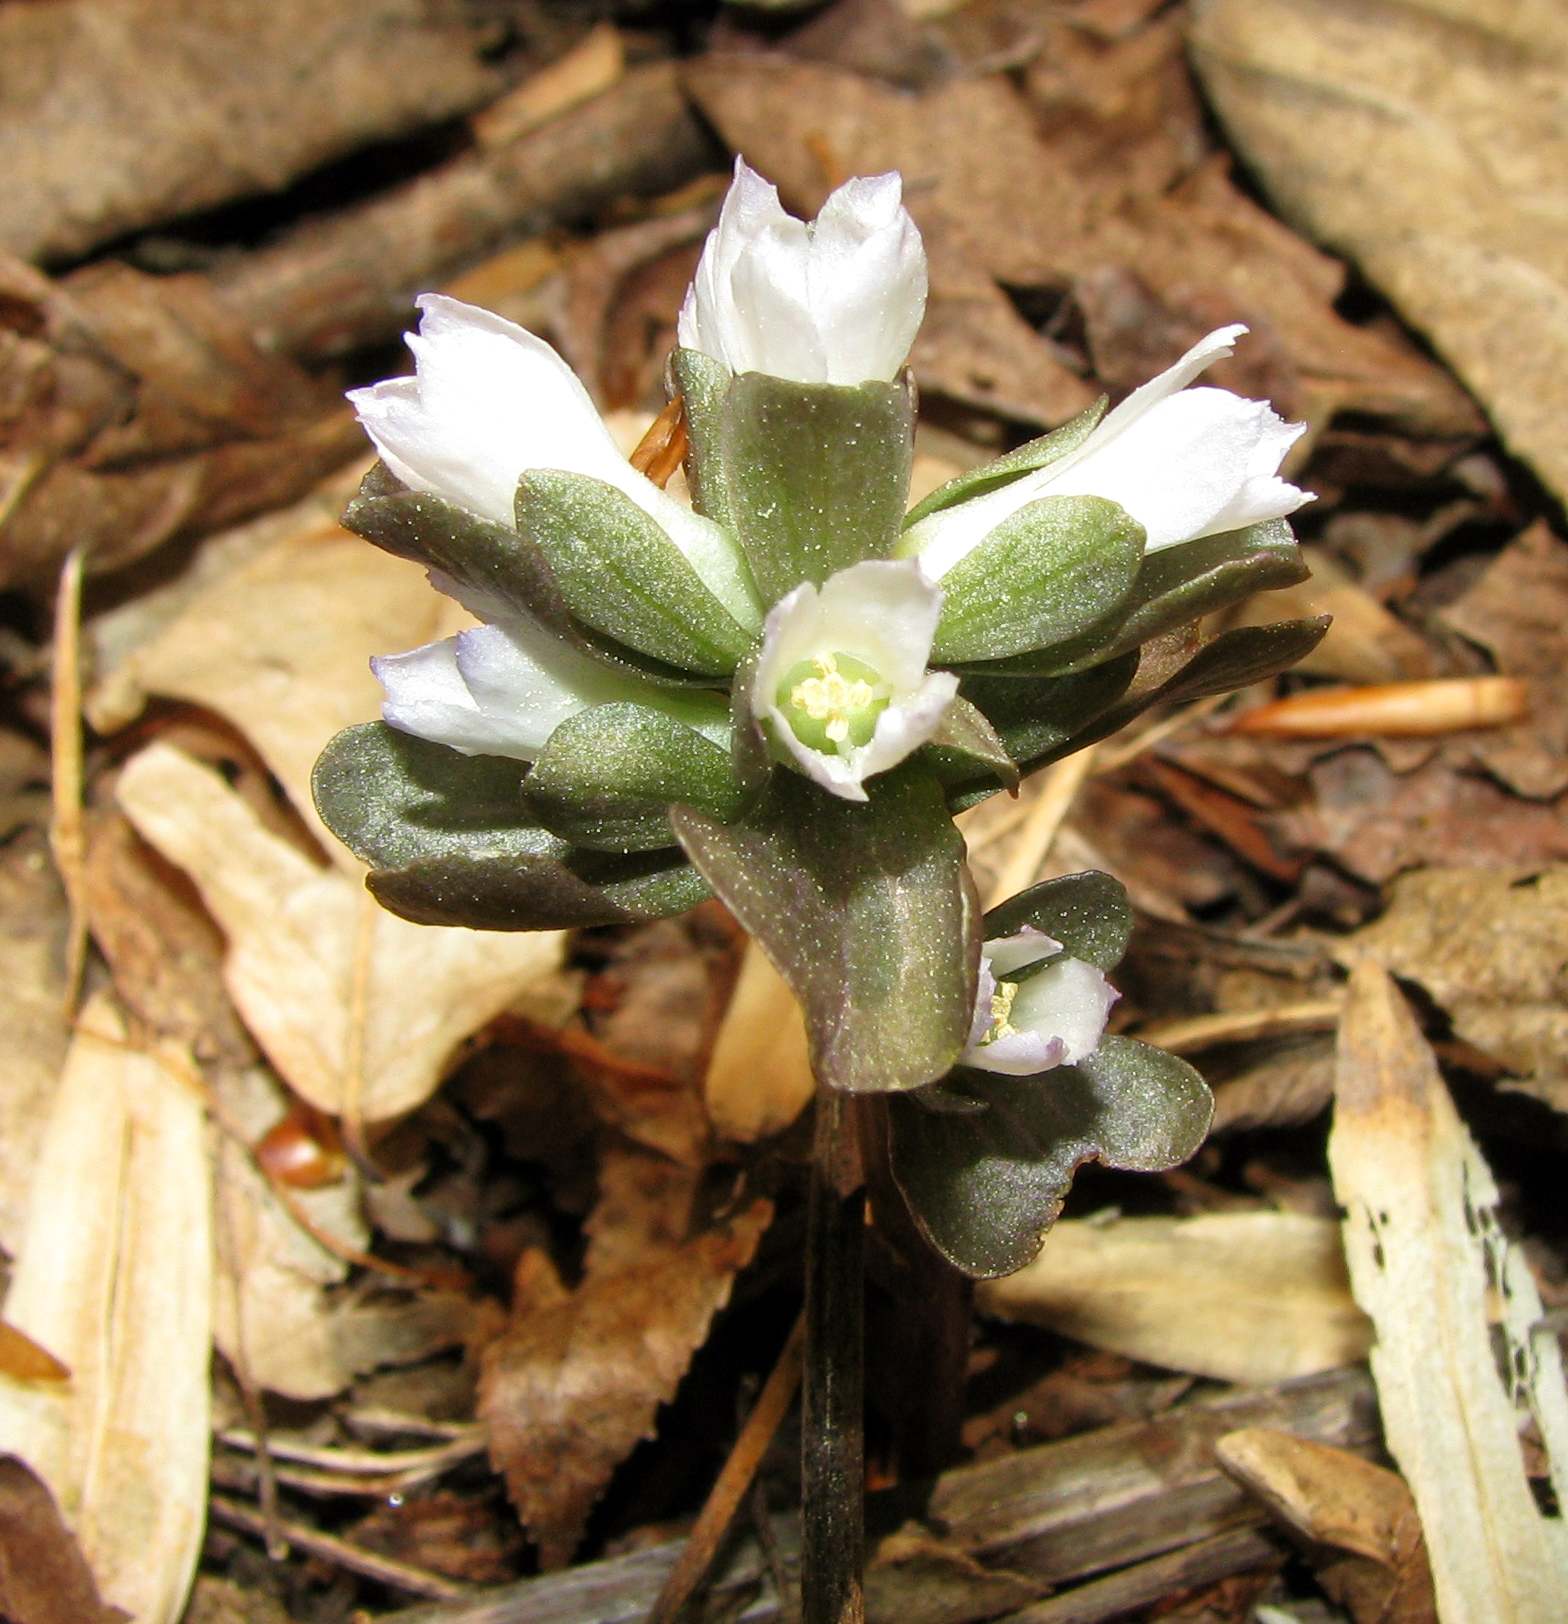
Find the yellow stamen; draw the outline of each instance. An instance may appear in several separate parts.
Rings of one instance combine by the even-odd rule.
[[[991,999],[991,1015],[992,1023],[986,1035],[980,1040],[983,1047],[1009,1036],[1017,1035],[1017,1029],[1010,1022],[1011,1011],[1018,991],[1018,984],[1002,980],[997,984]]]

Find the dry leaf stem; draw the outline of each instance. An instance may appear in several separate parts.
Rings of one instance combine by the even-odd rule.
[[[802,1514],[801,1607],[803,1624],[860,1624],[864,1614],[863,1261],[865,1194],[859,1153],[858,1112],[842,1093],[823,1087],[818,1092],[806,1241],[805,1354],[802,1419]]]
[[[53,625],[53,664],[50,708],[52,803],[50,842],[69,907],[64,1007],[68,1019],[75,1012],[85,961],[88,929],[85,890],[86,845],[83,820],[83,760],[80,628],[84,548],[78,544],[66,556],[60,574]]]
[[[281,1519],[274,1526],[288,1544],[321,1559],[406,1593],[440,1601],[461,1599],[472,1594],[471,1588],[409,1564],[388,1558],[293,1520]],[[213,1494],[209,1502],[212,1519],[263,1539],[269,1537],[268,1519],[260,1512],[223,1495]]]
[[[796,1323],[691,1532],[648,1617],[647,1624],[671,1624],[710,1567],[753,1480],[759,1464],[790,1407],[801,1380],[806,1321],[803,1315]]]

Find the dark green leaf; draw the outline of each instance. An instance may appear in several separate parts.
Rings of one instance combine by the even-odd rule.
[[[729,495],[723,473],[719,439],[725,402],[733,376],[720,362],[700,351],[679,348],[670,357],[670,374],[683,399],[689,443],[688,469],[694,509],[735,533],[736,527],[731,516]]]
[[[510,855],[558,855],[565,847],[538,826],[523,798],[526,763],[493,756],[466,756],[450,748],[409,735],[378,721],[343,730],[330,741],[314,768],[312,785],[317,808],[329,828],[363,861],[377,868],[397,867],[419,859],[481,848]]]
[[[985,914],[983,935],[986,940],[1013,935],[1030,925],[1060,942],[1068,954],[1108,972],[1123,958],[1133,926],[1133,915],[1124,886],[1110,874],[1092,870],[1048,880],[1018,893]]]
[[[366,883],[379,902],[393,912],[416,923],[503,931],[561,929],[653,919],[681,912],[712,895],[698,873],[669,851],[604,860],[604,854],[569,852],[566,860],[475,851],[452,853],[372,872]]]
[[[1018,767],[991,723],[977,707],[960,695],[951,702],[937,731],[927,745],[928,756],[944,783],[962,781],[972,777],[976,763],[983,765],[1008,789],[1016,788],[1019,781]]]
[[[1018,751],[1025,775],[1112,735],[1154,704],[1184,702],[1244,687],[1290,668],[1319,642],[1328,626],[1328,616],[1281,622],[1264,627],[1234,629],[1201,646],[1177,671],[1148,686],[1137,685],[1072,736],[1033,755]],[[955,810],[980,797],[955,800]],[[1100,666],[1079,675],[1091,677]],[[995,679],[999,686],[1009,679]]]
[[[1135,580],[1143,553],[1144,529],[1116,503],[1093,496],[1047,496],[1026,504],[1001,522],[941,578],[942,610],[932,658],[943,664],[997,659],[1059,644],[1105,616],[1123,601]]]
[[[800,383],[750,372],[734,379],[724,403],[719,438],[729,513],[765,602],[771,604],[805,580],[819,585],[834,573],[862,560],[889,556],[900,530],[912,461],[913,403],[904,384],[868,382],[854,387]]]
[[[978,957],[978,920],[964,862],[964,845],[948,814],[939,785],[916,760],[869,781],[867,804],[840,800],[791,770],[777,771],[763,800],[734,824],[723,825],[686,809],[676,809],[671,820],[689,855],[744,927],[759,941],[806,1010],[815,1074],[830,1086],[861,1092],[916,1088],[942,1077],[961,1053],[971,1024]]]
[[[1102,396],[1098,402],[1065,424],[989,463],[961,474],[931,493],[910,511],[905,521],[906,529],[932,514],[1004,486],[1053,462],[1081,444],[1099,423],[1107,408],[1109,398]]]
[[[1081,669],[1144,644],[1152,638],[1217,612],[1258,592],[1279,589],[1305,580],[1310,572],[1288,522],[1281,519],[1165,548],[1145,556],[1127,598],[1114,614],[1074,638],[1033,656],[1023,654],[1010,663],[1013,669],[1060,673]]]
[[[558,726],[540,752],[526,784],[527,801],[544,827],[577,845],[598,850],[630,852],[676,845],[667,817],[670,803],[690,804],[722,822],[732,819],[740,810],[742,794],[731,770],[729,752],[664,712],[627,702],[594,706]]]
[[[538,543],[573,614],[586,625],[637,651],[684,670],[711,676],[727,676],[750,647],[755,635],[740,625],[703,582],[697,571],[662,528],[620,491],[597,479],[556,470],[533,470],[519,482],[516,507],[519,532]]]
[[[893,1172],[917,1221],[934,1246],[960,1270],[979,1279],[1014,1273],[1034,1258],[1049,1227],[1057,1218],[1077,1165],[1094,1158],[1114,1167],[1149,1170],[1172,1167],[1193,1154],[1205,1138],[1212,1112],[1212,1098],[1198,1074],[1183,1061],[1130,1039],[1110,1036],[1087,1061],[1025,1079],[965,1070],[948,1081],[947,1090],[966,1093],[988,1109],[960,1115],[944,1100],[939,1111],[925,1110],[917,1093],[889,1101]]]
[[[378,463],[367,475],[342,519],[345,526],[388,552],[417,562],[447,578],[455,595],[483,619],[505,613],[537,621],[574,648],[603,663],[672,686],[687,686],[707,680],[636,652],[583,626],[574,616],[543,551],[534,540],[472,514],[439,497],[407,491]]]
[[[965,675],[960,692],[974,702],[990,720],[1013,759],[1033,766],[1066,751],[1063,747],[1089,729],[1095,718],[1117,704],[1138,669],[1139,657],[1134,653],[1066,677],[1003,678]],[[958,809],[994,792],[994,785],[989,779],[953,790]]]

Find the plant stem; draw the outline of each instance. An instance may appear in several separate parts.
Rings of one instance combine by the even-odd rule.
[[[863,1371],[863,1254],[865,1197],[855,1102],[835,1090],[819,1088],[806,1243],[806,1340],[802,1419],[803,1537],[801,1564],[802,1624],[862,1624],[864,1548]]]

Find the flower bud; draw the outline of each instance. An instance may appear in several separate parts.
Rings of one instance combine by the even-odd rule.
[[[895,378],[903,368],[923,316],[927,290],[926,261],[918,230],[901,202],[902,181],[897,173],[851,179],[830,195],[813,224],[786,215],[772,186],[740,160],[716,228],[710,233],[677,326],[680,345],[709,355],[736,373],[759,372],[799,382],[850,386]]]
[[[1083,960],[1065,956],[1022,981],[1007,978],[1062,952],[1062,944],[1037,929],[1027,927],[1017,935],[989,940],[983,945],[973,1028],[960,1064],[971,1068],[1015,1076],[1029,1076],[1083,1060],[1099,1047],[1111,1006],[1119,996],[1101,970]]]

